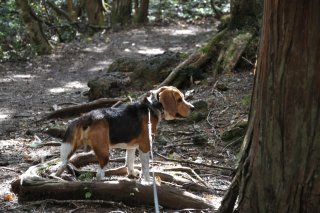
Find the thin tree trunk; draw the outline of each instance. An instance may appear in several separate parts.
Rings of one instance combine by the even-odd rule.
[[[73,0],[67,0],[67,6],[69,14],[73,22],[77,19],[77,15],[74,4],[73,5]]]
[[[249,157],[248,171],[244,171],[243,166],[238,167],[247,177],[241,179],[239,194],[239,202],[237,212],[258,212],[318,212],[320,200],[320,86],[320,36],[320,15],[319,11],[320,1],[307,1],[303,4],[296,0],[273,1],[265,1],[264,10],[263,26],[255,86],[252,109],[256,110],[255,116],[252,117],[254,123],[250,151],[246,153]]]
[[[120,24],[123,25],[127,24],[131,19],[131,8],[132,10],[131,4],[131,0],[114,0],[112,3],[112,25]]]
[[[148,12],[149,4],[149,0],[140,0],[140,3],[138,9],[138,14],[137,12],[136,17],[135,19],[136,23],[144,23],[148,22]]]
[[[22,20],[26,26],[27,30],[33,46],[37,53],[41,55],[44,54],[50,54],[52,50],[52,47],[48,41],[43,31],[41,24],[36,17],[29,4],[29,0],[16,0],[16,6]]]
[[[104,1],[102,0],[87,0],[86,3],[86,9],[88,18],[88,22],[89,26],[94,27],[103,27],[105,24],[105,15]]]

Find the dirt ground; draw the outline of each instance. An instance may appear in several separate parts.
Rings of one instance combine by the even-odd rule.
[[[197,25],[188,25],[177,22],[164,26],[149,26],[118,31],[101,33],[89,39],[81,39],[68,44],[59,45],[52,55],[38,57],[18,62],[7,62],[0,64],[0,189],[0,212],[60,212],[64,211],[75,212],[152,212],[152,207],[130,207],[122,204],[110,205],[75,202],[69,203],[60,203],[48,201],[25,203],[19,203],[16,196],[11,199],[6,200],[4,195],[12,194],[9,184],[30,167],[42,161],[48,160],[59,156],[58,147],[54,146],[38,148],[34,146],[37,142],[60,141],[43,133],[46,128],[59,124],[65,124],[69,120],[48,120],[36,123],[43,115],[53,110],[53,106],[63,107],[71,104],[87,102],[86,92],[88,92],[87,81],[101,75],[116,58],[123,56],[145,56],[162,53],[168,50],[189,53],[193,52],[209,39],[216,31],[213,22],[207,22]],[[220,134],[232,124],[247,118],[253,77],[250,71],[236,71],[227,73],[216,79],[210,77],[185,90],[191,92],[190,101],[192,102],[200,99],[207,100],[209,108],[207,117],[200,121],[192,123],[180,122],[176,123],[162,122],[157,135],[165,139],[165,144],[155,142],[155,151],[170,158],[187,160],[201,163],[236,168],[237,152],[240,145],[232,146],[220,139]],[[210,194],[200,194],[217,208],[221,199],[231,180],[230,172],[207,167],[201,167],[183,164],[197,170],[202,179],[207,182],[214,193]],[[194,145],[191,135],[198,133],[205,136],[207,142],[202,145]],[[227,91],[219,91],[214,86],[217,80],[228,87]],[[114,154],[114,157],[124,155],[124,151]]]

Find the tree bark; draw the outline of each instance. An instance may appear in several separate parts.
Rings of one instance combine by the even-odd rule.
[[[131,4],[131,0],[116,0],[112,1],[112,24],[113,26],[117,24],[124,25],[128,23],[131,19],[131,8],[132,10]]]
[[[67,4],[68,12],[71,18],[71,19],[73,22],[76,21],[77,17],[77,15],[74,4],[73,5],[73,0],[67,0]]]
[[[148,22],[148,12],[149,4],[149,0],[140,0],[137,9],[135,5],[135,10],[138,10],[136,11],[135,12],[135,22],[140,24]]]
[[[99,28],[99,27],[103,27],[105,24],[105,14],[106,10],[104,6],[104,0],[87,0],[86,3],[86,8],[88,19],[88,23],[90,27]]]
[[[262,10],[262,0],[232,0],[230,1],[231,9],[231,19],[229,24],[229,28],[232,29],[236,29],[249,28],[253,27],[254,28],[259,28],[257,20],[258,20]]]
[[[307,1],[302,4],[299,0],[292,1],[288,0],[278,1],[271,0],[264,3],[263,27],[254,90],[252,108],[255,112],[255,116],[251,116],[253,128],[249,151],[243,154],[248,156],[249,163],[239,166],[240,173],[244,173],[246,178],[241,178],[239,190],[239,201],[238,208],[233,212],[318,212],[320,200],[320,94],[319,86],[320,82],[320,14],[318,10],[320,6],[320,1]]]
[[[16,6],[22,20],[26,26],[28,33],[29,36],[32,44],[37,53],[41,55],[44,54],[50,54],[52,50],[52,47],[48,41],[43,31],[41,23],[38,20],[32,9],[29,4],[29,0],[16,0]]]

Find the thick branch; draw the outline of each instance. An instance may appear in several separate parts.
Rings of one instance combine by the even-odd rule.
[[[188,59],[187,59],[181,63],[175,68],[159,86],[160,87],[168,85],[172,83],[177,77],[182,70],[188,67],[197,68],[201,67],[203,65],[207,62],[208,58],[207,54],[202,53],[198,52],[196,52],[191,55],[190,55]]]
[[[46,115],[44,119],[60,118],[67,117],[76,116],[81,114],[82,113],[88,112],[94,109],[100,108],[103,107],[109,107],[114,104],[118,102],[126,101],[128,99],[124,98],[102,98],[91,102],[65,108],[58,110],[55,111]]]

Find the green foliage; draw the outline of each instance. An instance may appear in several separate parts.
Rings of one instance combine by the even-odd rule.
[[[92,193],[90,192],[86,192],[85,195],[85,199],[90,199],[92,195]]]
[[[93,177],[93,174],[90,172],[83,172],[85,173],[81,173],[79,177],[78,176],[79,180],[84,181],[92,181]]]
[[[0,62],[5,60],[9,60],[13,59],[13,60],[26,57],[29,55],[34,53],[30,45],[27,40],[27,35],[17,12],[14,0],[10,0],[6,1],[2,1],[0,5]]]
[[[241,101],[242,104],[248,106],[250,105],[251,101],[251,95],[247,95],[243,97]]]
[[[160,1],[154,1],[150,1],[150,9],[149,13],[151,17],[150,18],[151,20],[158,16],[159,16],[159,12],[165,18],[179,18],[187,20],[188,22],[192,22],[203,17],[212,15],[212,10],[210,4],[210,0],[190,0],[186,1],[172,0],[164,0]]]
[[[24,24],[21,20],[14,0],[8,0],[6,1],[1,1],[0,8],[0,61],[13,60],[17,60],[29,57],[36,54],[36,52],[30,43],[28,35],[25,28]],[[76,34],[75,30],[68,24],[65,20],[59,19],[55,12],[50,8],[43,4],[44,1],[30,1],[30,5],[36,16],[42,23],[43,30],[49,40],[59,42],[71,41],[75,38]],[[62,8],[64,3],[65,5],[65,1],[57,0],[53,2]]]

